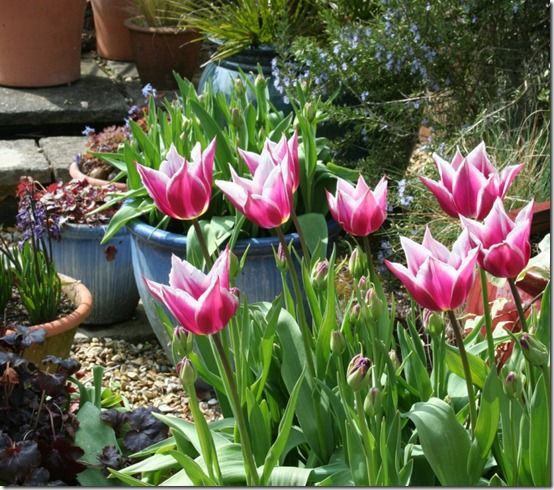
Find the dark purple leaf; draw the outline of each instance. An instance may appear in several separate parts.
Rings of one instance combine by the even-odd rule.
[[[41,462],[41,455],[35,441],[28,440],[15,443],[3,449],[0,453],[0,479],[8,483],[15,483],[23,479],[34,467],[38,467]]]

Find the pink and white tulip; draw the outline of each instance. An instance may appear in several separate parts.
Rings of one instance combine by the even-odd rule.
[[[212,335],[223,329],[235,314],[239,305],[239,300],[229,287],[230,250],[227,248],[217,259],[209,273],[205,274],[187,262],[172,254],[172,266],[169,276],[169,286],[145,279],[148,289],[155,298],[166,306],[178,322],[187,330],[197,335]]]
[[[232,182],[217,180],[216,184],[235,207],[251,221],[263,228],[269,229],[278,227],[288,221],[292,207],[292,188],[286,184],[285,169],[281,165],[276,165],[268,158],[263,158],[254,170],[253,179],[241,178],[230,165]]]
[[[147,191],[160,211],[172,218],[180,220],[191,220],[197,218],[206,212],[210,202],[212,187],[212,181],[215,152],[215,137],[205,150],[201,151],[200,143],[196,144],[191,153],[191,159],[190,163],[178,153],[174,145],[170,147],[165,160],[161,163],[159,171],[137,164],[137,169]]]
[[[336,195],[334,196],[326,190],[327,200],[331,214],[346,232],[354,236],[366,236],[380,228],[387,216],[387,180],[383,177],[372,192],[369,188],[360,174],[356,187],[343,179],[338,179],[337,184]]]
[[[508,166],[499,173],[491,163],[485,149],[483,141],[464,158],[458,149],[451,163],[449,163],[436,154],[433,154],[433,158],[438,168],[441,180],[437,182],[425,177],[420,177],[421,181],[434,194],[443,210],[449,215],[456,218],[460,215],[481,220],[489,213],[496,198],[504,198],[514,179],[522,169],[523,164]]]
[[[531,252],[530,237],[533,209],[533,201],[523,208],[514,220],[509,217],[504,208],[503,201],[499,197],[494,203],[491,211],[485,218],[483,223],[468,219],[460,216],[463,225],[468,231],[471,239],[474,244],[479,246],[478,262],[484,270],[497,277],[508,278],[516,278],[529,262]]]
[[[430,230],[427,228],[421,245],[405,237],[400,238],[406,257],[408,267],[385,260],[385,264],[389,269],[405,286],[416,301],[423,307],[433,311],[440,311],[453,310],[465,302],[472,284],[478,248],[472,248],[469,239],[468,233],[465,229],[455,242],[451,251],[432,237]]]
[[[300,183],[300,172],[298,150],[298,134],[296,130],[292,136],[288,141],[284,134],[278,144],[267,138],[261,154],[240,149],[238,151],[241,157],[245,162],[253,176],[262,162],[269,160],[275,165],[280,165],[284,167],[284,176],[286,185],[290,188],[292,193],[296,192]]]

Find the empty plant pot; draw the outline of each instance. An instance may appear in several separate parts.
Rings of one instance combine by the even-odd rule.
[[[124,24],[125,20],[131,16],[132,0],[91,0],[95,27],[97,52],[101,57],[112,60],[119,60],[124,61],[133,60],[133,52],[131,42],[130,32]]]

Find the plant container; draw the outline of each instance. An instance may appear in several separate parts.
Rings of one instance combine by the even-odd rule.
[[[118,191],[125,192],[128,190],[126,183],[122,182],[113,182],[88,176],[82,172],[79,166],[76,162],[72,162],[69,167],[69,174],[72,179],[82,180],[86,180],[87,183],[92,185],[101,186],[113,185]]]
[[[127,61],[133,60],[133,53],[130,32],[124,24],[125,20],[131,16],[132,0],[90,0],[93,12],[96,37],[96,47],[98,55],[104,58],[112,60]]]
[[[157,314],[156,307],[158,303],[151,295],[146,287],[144,278],[167,284],[171,265],[171,255],[174,254],[184,259],[186,255],[186,236],[158,229],[136,219],[127,224],[131,237],[131,248],[133,268],[137,286],[148,319],[156,336],[170,359],[169,338]],[[273,237],[238,240],[232,251],[240,258],[249,245],[246,263],[236,282],[238,289],[247,297],[249,302],[266,301],[273,301],[278,294],[282,293],[281,275],[276,266],[274,254],[279,245],[278,239]],[[338,224],[332,221],[328,223],[329,237],[328,243],[332,245],[339,235],[340,229]],[[287,244],[292,240],[297,253],[301,254],[298,234],[293,233],[286,235]]]
[[[80,281],[62,274],[59,274],[62,284],[62,290],[74,304],[75,308],[71,313],[61,318],[42,324],[36,325],[29,327],[32,330],[44,329],[46,332],[46,339],[44,343],[40,344],[35,344],[25,350],[23,356],[41,368],[46,369],[42,364],[42,360],[48,355],[54,355],[63,358],[68,357],[78,326],[84,322],[90,313],[93,305],[92,295],[85,285]]]
[[[86,0],[0,0],[0,85],[20,87],[37,87],[52,86],[70,83],[80,78],[81,34],[83,29]]]
[[[101,241],[108,225],[69,224],[65,223],[61,230],[61,240],[52,240],[52,254],[58,271],[82,281],[94,296],[94,305],[86,322],[87,325],[103,325],[121,322],[131,318],[137,306],[139,297],[134,278],[131,257],[130,235],[124,227],[107,244],[101,245]]]
[[[134,57],[141,80],[143,84],[150,83],[157,89],[168,90],[178,88],[172,72],[175,71],[185,78],[191,80],[199,66],[200,41],[196,41],[199,35],[194,31],[168,27],[148,27],[141,24],[140,17],[133,17],[124,22],[130,32]]]

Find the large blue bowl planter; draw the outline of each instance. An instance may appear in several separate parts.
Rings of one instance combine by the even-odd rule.
[[[169,338],[158,316],[156,309],[156,301],[146,288],[144,277],[166,285],[171,267],[171,253],[183,258],[186,254],[186,236],[160,230],[138,220],[134,220],[127,224],[131,235],[132,263],[138,290],[148,319],[156,336],[170,359]],[[237,278],[236,285],[247,298],[250,303],[260,301],[273,301],[276,296],[282,292],[281,276],[276,266],[273,251],[277,249],[279,243],[277,238],[268,237],[263,238],[239,240],[232,251],[240,258],[250,244],[246,262],[241,274]],[[330,246],[336,239],[340,231],[339,226],[333,221],[328,224]],[[300,247],[298,235],[294,233],[286,236],[288,244],[292,240],[296,249],[300,254]]]
[[[63,224],[60,241],[52,240],[52,253],[58,272],[68,275],[81,281],[90,290],[93,297],[93,307],[90,315],[85,323],[89,325],[99,325],[110,324],[128,320],[133,314],[138,303],[139,297],[134,278],[131,257],[130,235],[126,229],[122,229],[108,244],[102,245],[100,243],[107,227],[103,225]]]

